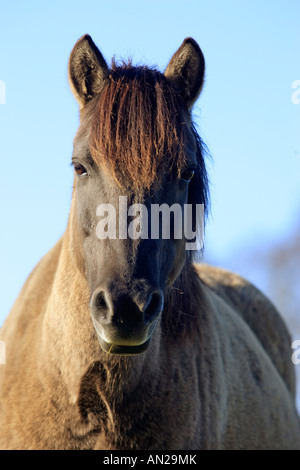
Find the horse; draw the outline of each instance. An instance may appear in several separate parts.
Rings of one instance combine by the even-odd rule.
[[[113,61],[110,67],[89,35],[84,35],[76,43],[71,53],[68,68],[70,87],[79,105],[80,121],[73,148],[74,183],[68,222],[63,236],[37,265],[27,279],[1,330],[0,339],[6,344],[6,363],[0,365],[0,449],[53,450],[153,450],[244,449],[300,449],[299,419],[295,404],[295,379],[291,356],[291,337],[283,319],[271,302],[253,285],[239,275],[199,262],[199,250],[186,249],[187,236],[178,237],[171,226],[169,236],[137,236],[143,225],[151,226],[151,216],[139,217],[142,208],[191,206],[193,210],[189,220],[195,232],[197,223],[195,208],[203,205],[206,219],[209,203],[209,181],[205,165],[207,151],[193,123],[192,109],[203,87],[205,68],[204,55],[194,38],[186,38],[174,54],[163,73],[153,67]],[[113,215],[124,221],[114,233]],[[121,205],[125,202],[130,205],[125,215]],[[130,224],[134,224],[133,236],[128,236]],[[170,210],[170,225],[175,217],[174,211]]]

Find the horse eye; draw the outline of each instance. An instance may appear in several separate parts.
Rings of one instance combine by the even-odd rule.
[[[75,164],[74,167],[75,171],[79,176],[86,175],[87,173],[87,172],[84,166],[80,164]]]
[[[188,169],[184,171],[183,172],[181,175],[181,179],[187,182],[190,182],[194,175],[195,171],[194,169]]]

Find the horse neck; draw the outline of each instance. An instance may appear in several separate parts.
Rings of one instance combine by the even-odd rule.
[[[62,238],[62,244],[52,288],[43,320],[42,344],[43,352],[40,362],[47,362],[47,364],[42,363],[42,367],[46,369],[50,381],[57,380],[61,377],[68,388],[74,390],[79,376],[83,374],[97,352],[97,341],[95,337],[88,306],[89,302],[89,294],[87,282],[77,263],[75,254],[76,250],[76,233],[74,229],[74,200],[72,200],[70,214],[66,230]]]
[[[193,263],[189,259],[184,266],[179,276],[174,283],[169,289],[166,298],[165,306],[162,317],[162,324],[163,334],[167,337],[169,342],[176,342],[176,344],[192,341],[201,334],[201,316],[206,307],[205,304],[205,296]],[[199,310],[202,312],[200,316]]]

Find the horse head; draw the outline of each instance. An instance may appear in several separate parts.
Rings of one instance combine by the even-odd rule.
[[[90,37],[86,34],[75,45],[69,60],[69,78],[71,89],[80,106],[80,125],[74,140],[73,162],[75,173],[73,200],[75,253],[77,265],[87,280],[90,293],[90,312],[103,351],[118,354],[138,354],[146,350],[164,307],[164,299],[186,262],[188,255],[186,249],[186,233],[182,231],[184,222],[183,208],[190,204],[192,208],[191,225],[196,229],[195,205],[207,203],[207,183],[201,142],[192,124],[191,110],[202,88],[205,68],[203,55],[197,43],[188,37],[172,58],[164,73],[147,67],[135,67],[130,64],[117,65],[114,61],[110,68]]]

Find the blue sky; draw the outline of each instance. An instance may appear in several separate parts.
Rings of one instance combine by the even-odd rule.
[[[1,4],[0,51],[0,81],[5,83],[5,100],[0,98],[0,126],[1,183],[0,188],[1,220],[0,289],[1,296],[0,325],[7,314],[29,272],[62,234],[66,226],[71,197],[73,172],[70,166],[73,139],[78,123],[78,107],[69,90],[67,78],[68,57],[76,40],[85,33],[90,34],[109,63],[114,54],[118,58],[132,57],[134,62],[155,65],[163,71],[171,56],[187,36],[195,37],[206,57],[206,84],[194,110],[194,118],[199,131],[210,150],[212,160],[208,164],[211,183],[212,208],[206,235],[206,254],[221,265],[240,250],[261,243],[273,244],[297,225],[300,213],[300,104],[292,103],[292,83],[300,78],[300,2],[296,0],[203,0],[99,1],[55,0],[49,1],[11,0]]]

